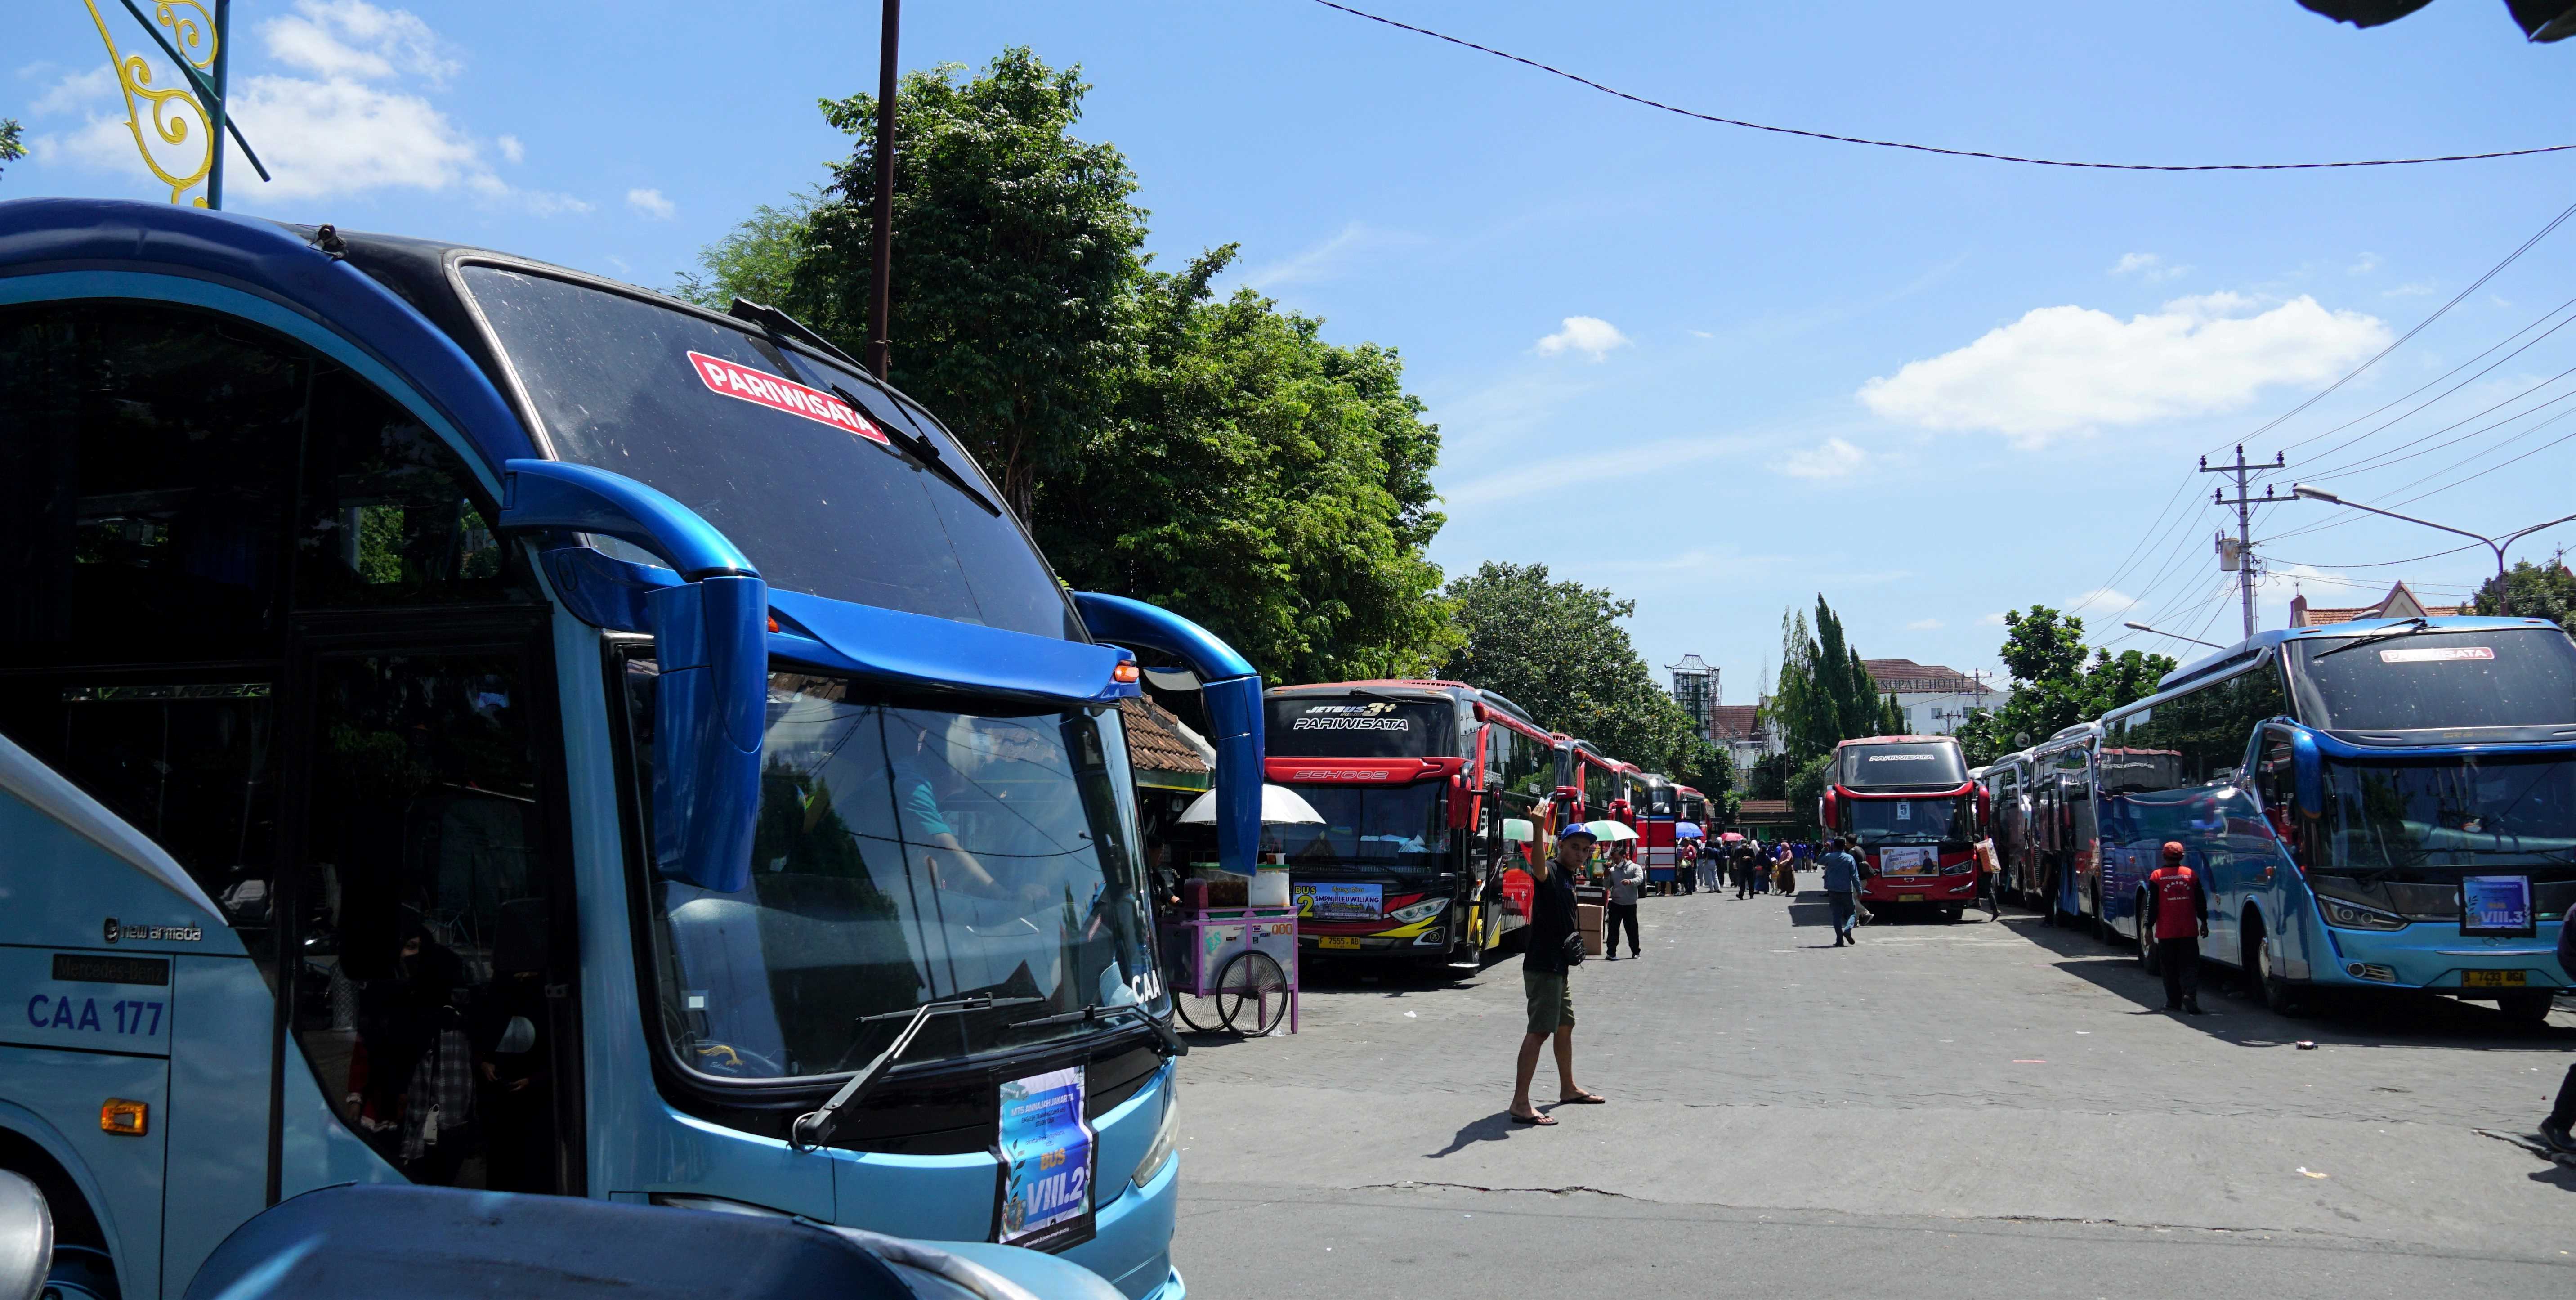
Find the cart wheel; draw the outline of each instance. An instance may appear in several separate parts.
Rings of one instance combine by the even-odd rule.
[[[1195,1032],[1213,1032],[1222,1027],[1223,1020],[1219,1012],[1218,1001],[1214,996],[1202,996],[1193,992],[1190,983],[1176,980],[1168,983],[1175,1013],[1185,1027]]]
[[[1221,970],[1214,1001],[1224,1027],[1245,1036],[1263,1036],[1275,1029],[1287,1014],[1290,991],[1286,972],[1269,954],[1254,950],[1239,953]]]

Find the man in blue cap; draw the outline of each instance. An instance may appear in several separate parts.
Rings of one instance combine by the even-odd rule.
[[[1577,1086],[1573,1072],[1572,1033],[1574,1025],[1569,986],[1570,968],[1580,958],[1568,956],[1569,945],[1581,952],[1574,884],[1597,843],[1597,835],[1579,821],[1560,830],[1551,859],[1535,862],[1524,965],[1527,1024],[1517,1061],[1515,1088],[1509,1111],[1513,1123],[1551,1127],[1558,1121],[1534,1108],[1529,1095],[1542,1046],[1552,1039],[1560,1084],[1559,1104],[1601,1104],[1605,1099]]]

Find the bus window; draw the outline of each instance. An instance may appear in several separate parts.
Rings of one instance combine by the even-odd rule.
[[[0,309],[0,554],[8,557],[14,588],[0,606],[0,653],[13,663],[199,661],[276,656],[283,647],[282,588],[287,516],[311,363],[299,348],[237,321],[185,307],[119,301],[55,303]]]
[[[328,368],[314,378],[312,423],[296,540],[295,591],[299,607],[535,600],[517,549],[495,538],[479,498],[482,490],[453,453],[428,428],[344,371]]]
[[[558,1153],[557,1017],[546,991],[555,875],[547,850],[534,736],[544,714],[523,654],[480,652],[353,655],[320,659],[313,672],[312,797],[292,906],[299,924],[292,1026],[303,1053],[344,1123],[413,1182],[532,1193],[564,1190]]]

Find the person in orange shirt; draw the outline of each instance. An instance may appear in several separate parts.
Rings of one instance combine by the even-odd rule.
[[[2167,1000],[2165,1009],[2195,1015],[2205,1014],[2197,1001],[2199,940],[2209,935],[2207,890],[2198,873],[2187,864],[2185,847],[2170,840],[2162,846],[2162,864],[2147,877],[2153,935]]]

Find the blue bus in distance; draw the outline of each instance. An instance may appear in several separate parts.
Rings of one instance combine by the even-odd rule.
[[[2094,841],[2071,853],[2055,909],[2136,942],[2145,939],[2146,877],[2166,841],[2181,842],[2209,889],[2211,913],[2203,957],[2238,969],[2274,1009],[2295,1009],[2314,990],[2418,990],[2494,1002],[2511,1019],[2539,1023],[2570,976],[2554,959],[2554,939],[2576,897],[2576,642],[2544,619],[2446,617],[2368,621],[2265,632],[2166,676],[2157,693],[2037,749],[2033,768],[2074,778],[2059,817]],[[2153,944],[2139,942],[2141,961],[2154,962]]]
[[[35,199],[0,204],[0,711],[0,1166],[37,1182],[55,1211],[67,1294],[175,1298],[227,1233],[281,1199],[335,1183],[405,1182],[779,1215],[950,1243],[1006,1274],[1029,1247],[1061,1255],[1137,1298],[1183,1294],[1169,1251],[1177,1197],[1175,1062],[1119,701],[1137,694],[1141,650],[1196,685],[1218,754],[1220,856],[1247,873],[1257,844],[1262,690],[1248,663],[1207,632],[1148,604],[1066,591],[971,456],[930,413],[784,314],[746,301],[720,313],[584,274],[487,251],[154,204]]]

